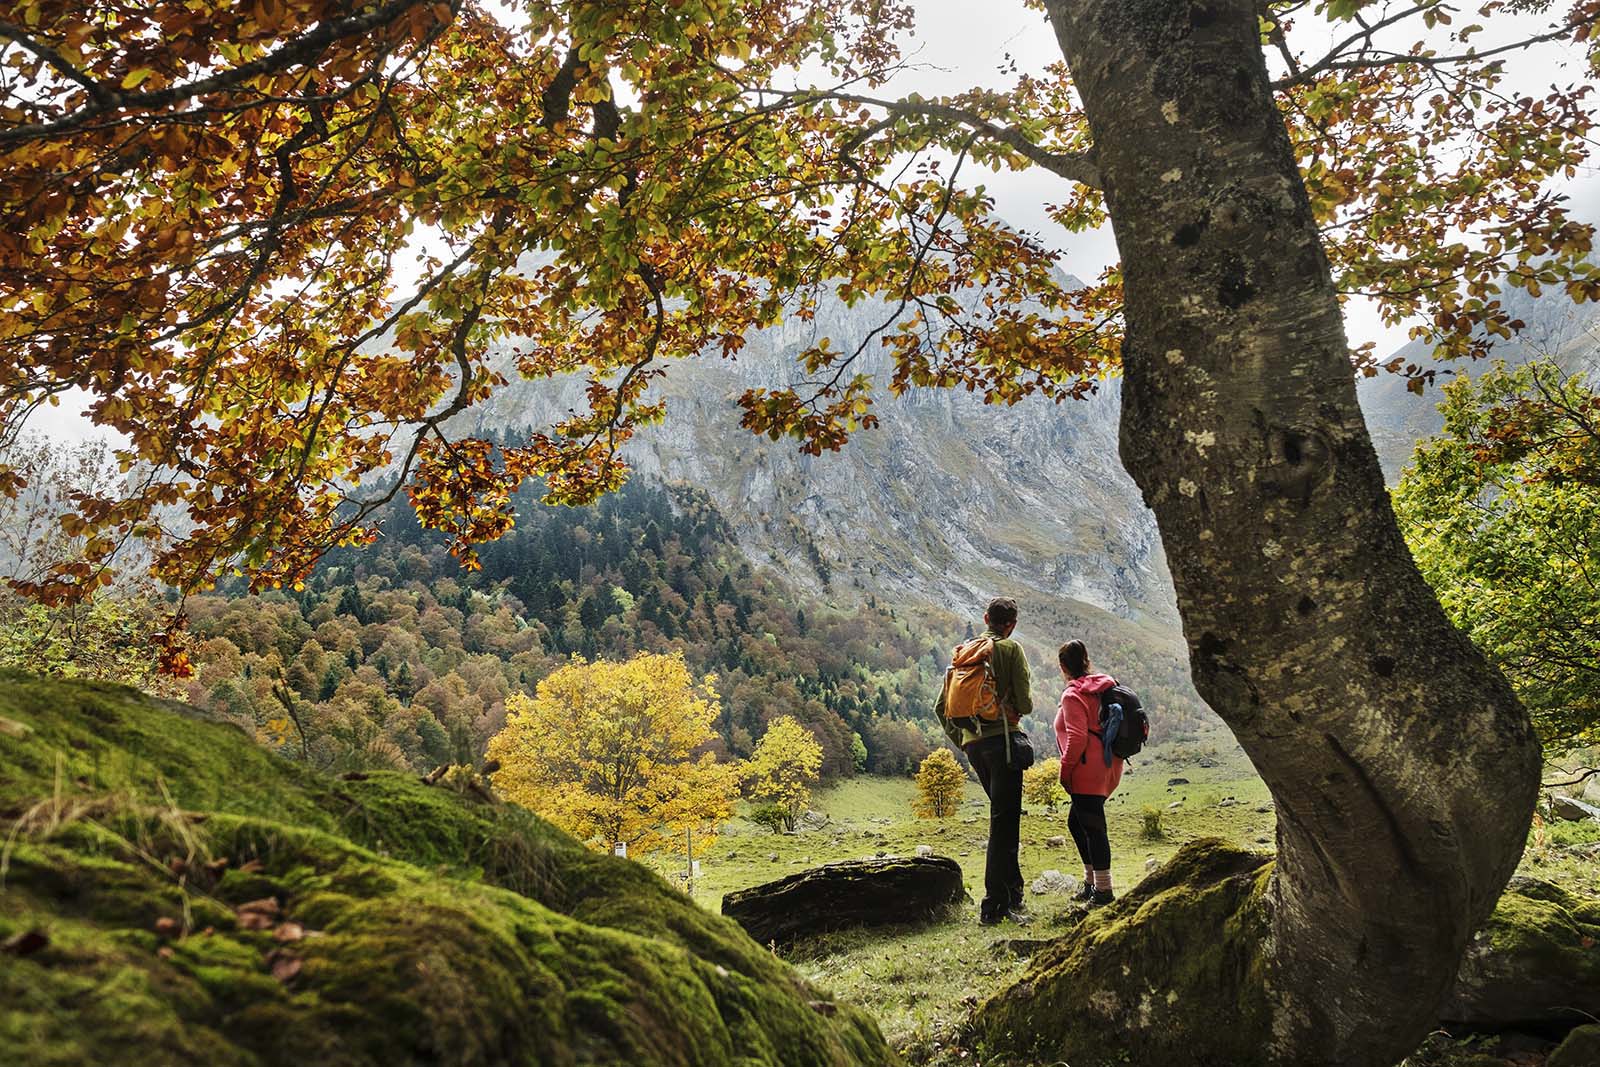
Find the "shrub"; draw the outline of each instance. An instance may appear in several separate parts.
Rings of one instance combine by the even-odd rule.
[[[1044,805],[1049,811],[1054,812],[1058,804],[1065,799],[1065,792],[1059,783],[1060,761],[1058,757],[1041,762],[1024,772],[1023,798],[1026,803]]]
[[[776,803],[767,803],[757,807],[750,813],[749,818],[758,825],[768,829],[775,834],[780,833],[785,829],[788,822],[788,812],[784,806]]]
[[[1158,840],[1164,838],[1163,817],[1162,809],[1152,806],[1144,806],[1141,812],[1141,837],[1146,840]]]

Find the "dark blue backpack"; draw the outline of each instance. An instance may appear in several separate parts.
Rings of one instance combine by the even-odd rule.
[[[1125,760],[1140,752],[1149,738],[1149,719],[1137,694],[1114,680],[1112,687],[1100,693],[1099,736],[1102,740],[1106,763],[1109,767],[1113,756]]]

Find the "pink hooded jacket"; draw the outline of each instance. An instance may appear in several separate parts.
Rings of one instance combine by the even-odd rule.
[[[1060,780],[1066,792],[1109,797],[1119,785],[1123,769],[1123,759],[1114,757],[1109,767],[1105,764],[1101,739],[1090,730],[1098,730],[1100,706],[1098,694],[1114,685],[1113,677],[1103,674],[1090,674],[1071,681],[1063,692],[1054,724],[1058,744],[1062,754]]]

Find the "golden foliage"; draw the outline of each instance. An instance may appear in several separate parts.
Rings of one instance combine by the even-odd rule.
[[[929,818],[947,818],[954,815],[960,804],[966,779],[966,775],[948,748],[940,747],[924,759],[916,777],[918,797],[913,809],[919,816]]]
[[[783,715],[773,719],[747,764],[745,770],[751,798],[769,800],[783,809],[785,829],[793,830],[810,800],[810,787],[817,782],[822,758],[821,746],[809,731],[791,716]]]
[[[938,99],[871,97],[896,73],[915,10],[903,0],[699,0],[668,4],[526,4],[492,12],[457,0],[391,0],[356,6],[303,1],[156,0],[120,5],[27,2],[6,16],[7,78],[0,91],[0,425],[9,433],[74,389],[133,479],[71,503],[62,526],[84,549],[17,587],[47,605],[88,598],[120,545],[143,541],[158,581],[194,593],[237,571],[256,589],[294,587],[328,548],[372,541],[383,501],[404,492],[425,525],[448,532],[460,558],[511,529],[517,487],[538,477],[552,502],[582,503],[621,485],[628,438],[668,415],[655,383],[684,360],[735,356],[753,330],[816,318],[820,299],[887,301],[896,311],[864,339],[820,335],[797,355],[803,382],[737,396],[744,427],[818,455],[877,423],[876,401],[918,387],[962,387],[994,403],[1084,397],[1121,364],[1122,268],[1067,286],[1055,251],[1004,221],[975,173],[1040,165],[1065,180],[1048,216],[1075,233],[1107,218],[1090,131],[1063,62]],[[1596,123],[1591,78],[1600,65],[1600,0],[1563,0],[1542,30],[1517,30],[1500,0],[1452,26],[1446,0],[1423,0],[1354,33],[1365,0],[1335,0],[1293,17],[1276,4],[1260,41],[1283,59],[1277,97],[1339,292],[1366,297],[1440,356],[1476,355],[1518,330],[1505,287],[1600,300],[1592,227],[1568,214],[1561,187],[1589,158]],[[451,421],[511,383],[568,375],[587,379],[584,401],[562,420],[501,443],[456,434]],[[1499,52],[1554,41],[1582,53],[1588,75],[1536,99],[1517,92]],[[0,460],[0,498],[26,490],[27,476]],[[1424,57],[1403,56],[1422,28],[1448,42]],[[887,372],[867,376],[857,360],[869,347],[886,352]],[[382,471],[396,474],[386,494],[351,494]],[[180,633],[159,644],[168,667],[183,668]],[[1489,25],[1512,39],[1480,53],[1473,38]],[[1433,371],[1395,356],[1384,365],[1420,380]]]
[[[642,654],[624,662],[586,662],[579,657],[543,680],[532,697],[516,693],[509,699],[507,725],[489,741],[488,757],[501,762],[493,783],[502,794],[601,850],[623,842],[632,857],[674,846],[686,828],[696,831],[696,847],[709,846],[717,826],[730,816],[737,793],[738,767],[695,752],[711,740],[720,705],[709,676],[697,686],[680,655]]]
[[[1060,761],[1058,757],[1038,763],[1023,772],[1023,798],[1026,803],[1043,805],[1052,812],[1065,797],[1065,792],[1060,783]]]

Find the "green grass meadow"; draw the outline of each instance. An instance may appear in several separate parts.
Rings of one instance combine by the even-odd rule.
[[[1067,808],[1026,805],[1022,822],[1020,860],[1034,921],[1025,929],[1010,923],[985,928],[977,923],[977,900],[982,897],[988,803],[977,783],[969,780],[958,814],[943,820],[919,818],[913,812],[914,781],[864,776],[816,793],[810,806],[829,820],[821,828],[777,835],[740,816],[731,821],[711,846],[695,853],[702,867],[691,888],[695,901],[708,910],[718,911],[724,893],[771,881],[823,863],[885,855],[912,855],[920,844],[960,862],[970,900],[957,918],[930,926],[841,931],[805,940],[782,952],[808,979],[874,1014],[887,1039],[913,1063],[963,1063],[959,1050],[945,1047],[973,1004],[1016,979],[1037,943],[1070,933],[1082,911],[1065,894],[1033,894],[1030,883],[1045,869],[1081,877],[1081,865],[1066,828]],[[1165,745],[1132,762],[1108,807],[1115,884],[1120,894],[1143,878],[1150,862],[1163,863],[1186,841],[1214,836],[1251,849],[1273,850],[1275,819],[1267,789],[1230,736],[1218,730],[1193,743]],[[1600,841],[1600,823],[1536,824],[1519,873],[1558,882],[1576,892],[1600,895],[1600,865],[1585,847]],[[651,857],[647,863],[681,884],[684,857]],[[1149,840],[1142,833],[1146,807],[1161,812],[1162,836]]]
[[[891,927],[826,934],[800,943],[783,954],[810,979],[874,1013],[889,1040],[915,1063],[940,1058],[940,1042],[959,1024],[974,1001],[1002,987],[1022,970],[1033,942],[1059,936],[1073,925],[1078,910],[1064,894],[1033,895],[1031,881],[1047,869],[1081,877],[1081,865],[1066,829],[1067,807],[1026,806],[1021,829],[1021,864],[1034,921],[1026,930],[1008,922],[994,928],[977,925],[977,901],[982,897],[988,803],[977,782],[969,782],[958,814],[943,820],[919,818],[913,813],[914,781],[863,776],[815,794],[811,807],[829,818],[825,827],[777,835],[741,817],[732,820],[708,850],[696,852],[702,869],[691,890],[696,901],[709,910],[719,910],[723,894],[830,862],[885,855],[912,855],[920,844],[960,862],[971,899],[957,919],[925,928]],[[1150,859],[1161,864],[1189,839],[1216,836],[1253,848],[1271,850],[1275,823],[1266,788],[1237,748],[1219,736],[1214,746],[1167,746],[1133,762],[1108,806],[1115,883],[1120,893],[1143,877]],[[1142,808],[1161,810],[1164,836],[1153,840],[1142,837]],[[670,877],[683,870],[682,854],[652,858],[649,863]],[[1199,767],[1197,751],[1217,765]],[[1167,786],[1174,777],[1189,778],[1188,785]]]

